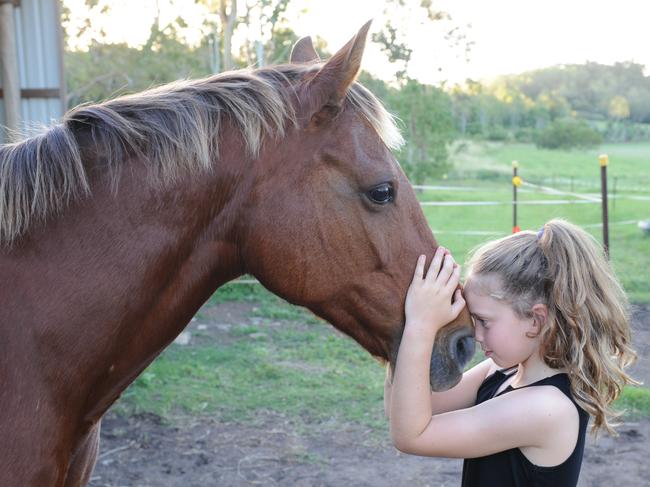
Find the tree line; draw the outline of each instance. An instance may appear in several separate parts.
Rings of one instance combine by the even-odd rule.
[[[449,90],[456,129],[462,135],[476,135],[495,140],[512,138],[523,141],[541,141],[562,126],[578,126],[591,130],[591,137],[596,143],[600,140],[615,141],[650,140],[650,77],[644,75],[644,65],[628,62],[617,63],[611,66],[591,62],[586,64],[557,66],[501,77],[490,83],[469,82],[462,88],[457,86]]]
[[[468,80],[462,85],[426,85],[408,77],[407,69],[411,51],[389,19],[373,37],[387,55],[387,62],[395,66],[395,78],[387,81],[378,79],[365,72],[361,72],[360,81],[376,94],[398,118],[407,143],[397,156],[412,181],[419,183],[449,171],[448,146],[457,138],[476,138],[498,141],[512,140],[535,143],[548,148],[588,147],[606,141],[650,140],[650,77],[644,75],[642,65],[624,61],[611,66],[594,63],[552,67],[498,78],[490,83]],[[64,63],[68,88],[68,107],[90,101],[99,101],[122,93],[139,91],[155,85],[183,78],[195,78],[226,70],[286,62],[296,37],[284,16],[291,0],[263,0],[246,2],[246,11],[237,13],[236,2],[229,0],[196,0],[204,3],[215,15],[207,17],[201,43],[191,46],[182,39],[184,20],[179,18],[163,26],[157,17],[145,44],[137,48],[103,42],[102,32],[94,32],[86,50],[66,50]],[[232,48],[232,34],[239,23],[256,33],[235,52]],[[419,5],[424,21],[437,22],[449,18],[432,8],[431,2],[412,1]],[[450,34],[458,49],[468,51],[471,46],[463,42],[464,34],[455,27]],[[93,10],[111,8],[102,0],[87,0],[89,19]],[[316,36],[315,44],[322,58],[329,57],[328,46]],[[391,9],[403,8],[406,0],[394,0]],[[83,32],[66,28],[65,36],[80,36]],[[70,12],[64,9],[64,26]],[[81,29],[91,29],[88,21]]]

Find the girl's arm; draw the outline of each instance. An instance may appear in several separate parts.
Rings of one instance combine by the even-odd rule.
[[[437,414],[467,408],[472,406],[476,403],[477,393],[482,382],[492,373],[499,368],[489,357],[465,372],[460,382],[455,386],[447,391],[430,393],[432,414]],[[390,411],[392,387],[392,373],[390,363],[386,367],[386,375],[384,387],[384,408],[386,417],[390,418]]]
[[[460,267],[455,264],[452,258],[443,247],[438,247],[425,277],[425,256],[419,256],[412,282],[407,293],[405,308],[406,320],[394,373],[390,405],[391,409],[390,420],[391,437],[398,448],[404,439],[415,437],[424,431],[433,413],[430,394],[429,370],[433,345],[438,329],[455,319],[466,304],[458,287],[460,276]],[[452,305],[454,294],[456,299]]]

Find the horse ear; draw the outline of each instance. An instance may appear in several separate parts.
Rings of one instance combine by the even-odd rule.
[[[290,57],[290,63],[303,63],[320,62],[320,58],[313,45],[311,37],[307,36],[298,40],[293,46]]]
[[[365,46],[367,34],[372,20],[363,25],[352,39],[331,58],[324,65],[309,82],[306,89],[310,111],[309,116],[312,122],[321,122],[333,118],[339,111],[348,90],[358,75]]]

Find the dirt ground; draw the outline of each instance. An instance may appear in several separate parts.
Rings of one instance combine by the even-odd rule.
[[[155,415],[142,415],[124,418],[109,412],[103,422],[101,450],[90,485],[94,487],[121,487],[292,486],[327,487],[354,486],[390,487],[397,486],[430,487],[459,486],[462,464],[461,460],[414,457],[402,454],[393,448],[388,439],[377,440],[375,435],[357,425],[324,423],[309,425],[310,434],[299,430],[280,414],[260,414],[251,424],[230,424],[207,418],[187,418],[172,426],[163,424]],[[579,483],[581,487],[626,487],[650,485],[650,418],[637,421],[628,421],[619,429],[619,438],[602,435],[596,440],[589,437]],[[650,385],[650,307],[634,306],[633,311],[634,344],[639,354],[639,359],[632,376]],[[215,318],[214,329],[218,330],[225,323],[246,323],[253,304],[231,303],[210,309],[208,316]],[[187,330],[198,325],[194,322]]]

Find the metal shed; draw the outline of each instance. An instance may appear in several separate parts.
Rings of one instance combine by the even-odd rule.
[[[0,126],[0,142],[8,142],[10,137],[6,129],[28,135],[36,130],[39,125],[48,125],[61,117],[65,110],[65,88],[63,72],[63,37],[60,16],[60,6],[58,0],[0,0]]]

